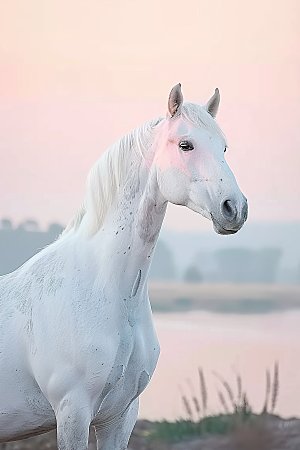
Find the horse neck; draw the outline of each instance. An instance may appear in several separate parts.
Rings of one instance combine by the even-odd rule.
[[[149,161],[142,158],[139,161],[135,160],[130,169],[126,182],[120,189],[100,228],[93,236],[87,237],[79,230],[73,235],[78,244],[76,247],[83,260],[93,261],[89,276],[102,278],[103,280],[112,279],[121,289],[126,291],[131,288],[137,277],[141,277],[139,284],[146,284],[149,268],[166,210],[167,203],[160,193],[157,182],[156,169]],[[84,219],[82,225],[84,226]]]
[[[166,211],[167,203],[160,193],[157,182],[156,169],[152,166],[148,168],[146,162],[142,160],[139,167],[135,167],[124,186],[120,191],[113,206],[107,215],[101,228],[91,240],[93,250],[97,255],[96,259],[102,273],[103,267],[114,275],[116,280],[119,276],[123,283],[125,277],[129,284],[133,283],[137,275],[141,272],[143,281],[147,280],[148,272],[152,257]]]

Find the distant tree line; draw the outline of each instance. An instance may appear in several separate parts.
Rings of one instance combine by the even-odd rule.
[[[50,224],[46,232],[40,229],[37,222],[33,220],[27,220],[15,227],[9,219],[2,219],[0,223],[0,275],[8,273],[16,269],[40,250],[55,240],[63,230],[62,226],[56,223]]]
[[[275,282],[277,277],[282,250],[274,248],[265,248],[257,250],[252,250],[245,248],[220,249],[211,255],[213,262],[207,269],[205,258],[195,259],[193,263],[188,266],[183,276],[184,280],[188,282],[199,282],[203,281],[210,282],[251,283],[271,283]]]
[[[276,281],[280,261],[282,254],[282,250],[275,248],[264,248],[257,250],[252,250],[244,248],[236,248],[232,249],[226,249],[217,251],[215,255],[219,277],[219,281],[240,282],[245,282],[249,283],[253,282],[270,283]]]
[[[172,251],[164,241],[159,240],[154,256],[150,273],[150,279],[160,281],[178,281],[182,280],[190,283],[207,282],[257,283],[271,283],[275,281],[278,273],[281,256],[281,250],[276,248],[265,248],[257,250],[242,248],[221,249],[211,254],[197,254],[182,274],[178,273]],[[33,220],[27,220],[15,227],[9,219],[1,219],[0,224],[0,275],[13,271],[40,250],[51,243],[59,236],[63,229],[61,225],[56,223],[50,224],[46,230],[41,230],[37,222]]]

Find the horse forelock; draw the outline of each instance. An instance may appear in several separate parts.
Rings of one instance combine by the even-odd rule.
[[[188,102],[184,102],[182,107],[181,112],[182,117],[186,119],[194,125],[211,131],[224,140],[226,145],[226,138],[223,132],[216,121],[208,112],[205,107],[200,105]]]

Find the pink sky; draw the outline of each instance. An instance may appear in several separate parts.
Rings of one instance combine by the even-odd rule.
[[[299,30],[300,4],[299,0],[254,0],[245,3],[239,0],[187,1],[100,0],[42,0],[11,1],[0,4],[0,217],[11,217],[15,222],[32,216],[44,224],[50,221],[66,222],[82,200],[85,180],[89,168],[111,142],[145,120],[165,113],[168,94],[171,87],[180,80],[186,100],[204,103],[218,86],[221,92],[221,105],[218,120],[228,138],[230,148],[227,158],[249,200],[251,221],[277,220],[281,221],[300,220],[300,169],[300,34]],[[173,206],[168,213],[166,225],[171,228],[204,229],[208,224],[194,214]]]

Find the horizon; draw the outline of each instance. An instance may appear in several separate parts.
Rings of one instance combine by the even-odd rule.
[[[47,231],[48,227],[52,225],[58,225],[64,228],[67,226],[68,221],[65,223],[58,221],[53,220],[47,221],[39,221],[36,217],[32,216],[25,216],[18,220],[8,216],[0,216],[0,230],[2,229],[1,224],[3,220],[7,220],[11,222],[13,230],[22,225],[32,221],[36,223],[38,231]],[[212,231],[212,235],[220,236],[218,237],[225,240],[228,239],[228,236],[223,236],[219,235],[213,230],[212,226],[212,222],[205,218],[203,219],[207,225],[206,227],[198,228],[192,228],[182,229],[175,227],[168,228],[168,223],[163,223],[161,231],[162,234],[167,231],[173,231],[177,233],[187,233],[191,234],[204,233]],[[291,221],[283,220],[274,221],[270,220],[256,220],[258,221],[251,220],[247,220],[240,232],[244,232],[248,227],[257,226],[292,226],[300,226],[300,219],[295,220],[289,220]],[[230,240],[236,236],[229,236]],[[195,212],[190,212],[193,214]]]
[[[300,247],[295,241],[299,224],[277,224],[267,227],[260,224],[250,226],[246,232],[241,234],[235,239],[225,239],[217,234],[204,231],[181,232],[174,230],[163,230],[159,239],[153,260],[150,279],[155,279],[179,281],[191,276],[202,282],[238,282],[260,283],[268,281],[274,283],[299,284],[299,253]],[[16,224],[7,219],[1,219],[0,224],[0,245],[2,249],[0,256],[0,275],[8,273],[16,269],[42,249],[52,244],[61,234],[64,228],[61,224],[51,222],[46,229],[41,228],[38,222],[32,219]],[[226,271],[221,269],[219,257],[224,262],[224,251],[227,259]],[[186,275],[191,269],[193,275]],[[241,261],[243,261],[243,270],[241,270]]]

